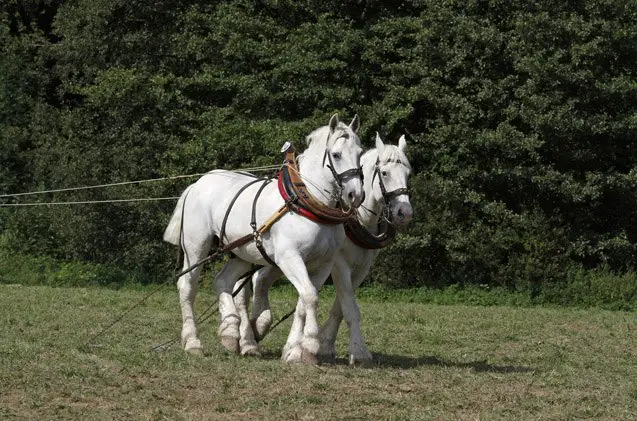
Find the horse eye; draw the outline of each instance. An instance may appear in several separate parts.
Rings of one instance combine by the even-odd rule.
[[[332,155],[333,159],[337,159],[335,160],[341,159],[341,154],[339,153],[332,153]]]
[[[388,173],[387,171],[381,171],[381,175],[384,177],[387,177]]]

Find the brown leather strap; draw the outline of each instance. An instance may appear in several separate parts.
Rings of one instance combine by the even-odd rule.
[[[375,235],[370,232],[355,218],[350,218],[344,225],[345,230],[347,235],[354,243],[363,248],[370,249],[380,249],[385,247],[392,243],[396,235],[396,231],[393,225],[384,220],[378,224],[379,230],[379,234]]]
[[[308,190],[300,175],[296,159],[296,153],[293,147],[290,147],[285,154],[284,166],[281,171],[286,190],[289,190],[291,202],[293,205],[301,207],[310,212],[317,217],[319,222],[333,224],[341,224],[348,220],[354,213],[354,209],[350,209],[346,212],[339,208],[331,208],[315,198]],[[295,206],[290,206],[293,210]]]
[[[261,240],[262,234],[270,230],[273,224],[279,220],[288,210],[287,204],[286,206],[285,204],[282,206],[262,224],[260,228],[254,230],[253,235],[257,248],[262,255],[265,260],[273,266],[277,266],[273,259],[269,257]]]

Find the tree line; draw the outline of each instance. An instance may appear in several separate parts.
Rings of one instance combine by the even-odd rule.
[[[376,132],[391,143],[406,133],[413,172],[410,182],[415,221],[379,259],[371,278],[397,286],[489,285],[527,290],[536,296],[565,287],[575,280],[590,287],[589,273],[605,272],[629,294],[635,294],[637,253],[637,5],[633,0],[535,1],[514,0],[296,1],[285,0],[189,1],[162,0],[8,0],[0,9],[0,192],[10,193],[199,173],[215,168],[235,169],[280,162],[278,151],[284,140],[301,140],[337,111],[346,119],[358,113],[362,118],[361,139],[370,148]],[[116,267],[144,282],[163,281],[172,268],[174,251],[160,239],[174,202],[159,202],[0,209],[3,246],[27,255],[45,255],[63,262],[77,261]],[[46,200],[102,200],[125,197],[164,197],[178,195],[188,182],[180,181],[50,194]]]

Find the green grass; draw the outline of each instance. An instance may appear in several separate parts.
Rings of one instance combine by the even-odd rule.
[[[207,352],[203,358],[188,356],[176,345],[161,351],[152,351],[152,346],[178,336],[181,323],[175,288],[162,288],[86,348],[81,345],[129,307],[147,295],[151,289],[60,288],[0,285],[0,419],[165,419],[169,420],[226,419],[284,420],[291,419],[453,419],[637,419],[637,315],[632,312],[613,312],[600,309],[446,305],[406,301],[405,297],[363,293],[360,301],[364,332],[376,362],[372,368],[347,367],[345,360],[347,346],[346,329],[342,330],[338,343],[339,358],[336,363],[317,366],[288,366],[278,360],[290,323],[286,321],[264,340],[265,358],[244,358],[224,353],[216,338],[216,317],[201,326],[201,337]],[[274,288],[272,298],[275,316],[284,314],[296,301],[292,289]],[[199,295],[198,308],[206,308],[214,299],[207,290]],[[329,287],[321,297],[322,319],[334,291]]]

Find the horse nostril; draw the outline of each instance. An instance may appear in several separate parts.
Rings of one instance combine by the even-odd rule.
[[[405,215],[403,209],[399,209],[397,213],[400,219],[403,220],[405,219]]]
[[[353,204],[354,198],[354,194],[355,193],[351,192],[348,194],[348,198],[351,204],[352,202]]]

